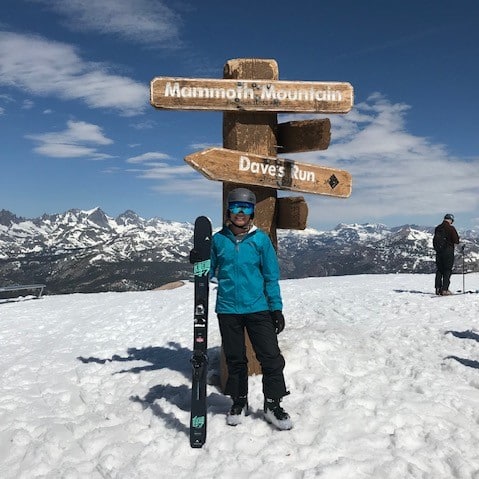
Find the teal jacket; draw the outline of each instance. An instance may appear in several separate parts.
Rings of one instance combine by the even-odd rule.
[[[276,253],[268,236],[254,225],[247,235],[238,240],[226,225],[222,230],[213,235],[211,255],[211,276],[216,277],[218,281],[218,289],[216,305],[216,312],[222,314],[244,314],[268,310],[282,310],[282,302],[279,284],[280,273]]]

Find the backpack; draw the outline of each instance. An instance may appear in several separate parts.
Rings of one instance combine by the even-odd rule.
[[[436,252],[440,252],[444,250],[446,247],[448,243],[448,237],[447,232],[445,226],[442,224],[436,227],[433,239],[433,247]]]

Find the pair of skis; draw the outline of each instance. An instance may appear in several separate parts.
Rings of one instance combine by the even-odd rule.
[[[465,294],[479,294],[479,290],[468,290],[464,291],[462,290],[458,290],[454,293],[453,293],[446,295],[434,295],[431,297],[442,297],[457,296],[461,296]]]
[[[190,444],[192,448],[201,448],[206,441],[207,413],[206,394],[208,361],[207,350],[208,316],[209,284],[210,256],[212,229],[210,220],[204,216],[200,216],[195,221],[194,229],[193,248],[190,254],[190,261],[193,265],[194,281],[194,329],[193,352],[191,359],[192,369],[192,387],[190,429]]]

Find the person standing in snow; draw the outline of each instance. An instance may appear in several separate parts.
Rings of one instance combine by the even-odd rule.
[[[228,372],[228,377],[225,392],[234,401],[227,417],[227,424],[234,426],[240,424],[242,416],[248,413],[248,368],[244,332],[246,328],[258,361],[261,365],[263,376],[264,414],[266,420],[282,430],[292,429],[292,423],[290,417],[280,405],[281,399],[289,393],[286,389],[283,371],[285,362],[278,345],[277,335],[285,328],[285,320],[282,311],[282,301],[279,283],[279,268],[276,253],[270,239],[264,232],[253,225],[254,212],[256,201],[254,193],[245,188],[235,188],[228,194],[227,219],[222,230],[213,235],[211,255],[211,276],[217,278],[218,284],[216,308]]]
[[[455,228],[452,224],[454,221],[454,215],[448,213],[444,216],[444,220],[440,225],[436,226],[433,241],[433,245],[436,252],[436,265],[435,290],[437,295],[452,295],[449,289],[451,276],[454,263],[454,245],[459,243],[459,236]]]

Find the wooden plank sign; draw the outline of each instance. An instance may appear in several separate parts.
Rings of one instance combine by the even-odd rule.
[[[346,171],[332,168],[297,162],[285,159],[264,156],[222,148],[211,148],[186,156],[185,160],[188,164],[208,178],[212,180],[253,185],[265,187],[346,198],[350,196],[352,188],[352,175]]]
[[[331,125],[330,121],[327,117],[326,119],[320,119],[293,121],[278,124],[277,131],[277,149],[278,153],[306,152],[307,151],[326,150],[329,146],[331,135],[330,131]]]
[[[303,230],[307,228],[308,207],[303,196],[295,196],[293,197],[282,197],[277,199],[277,229],[288,229]]]
[[[248,111],[314,113],[346,113],[350,111],[353,105],[353,88],[351,84],[346,82],[319,82],[264,80],[232,79],[203,79],[168,77],[156,77],[150,83],[150,102],[155,108],[168,109],[234,111]]]

